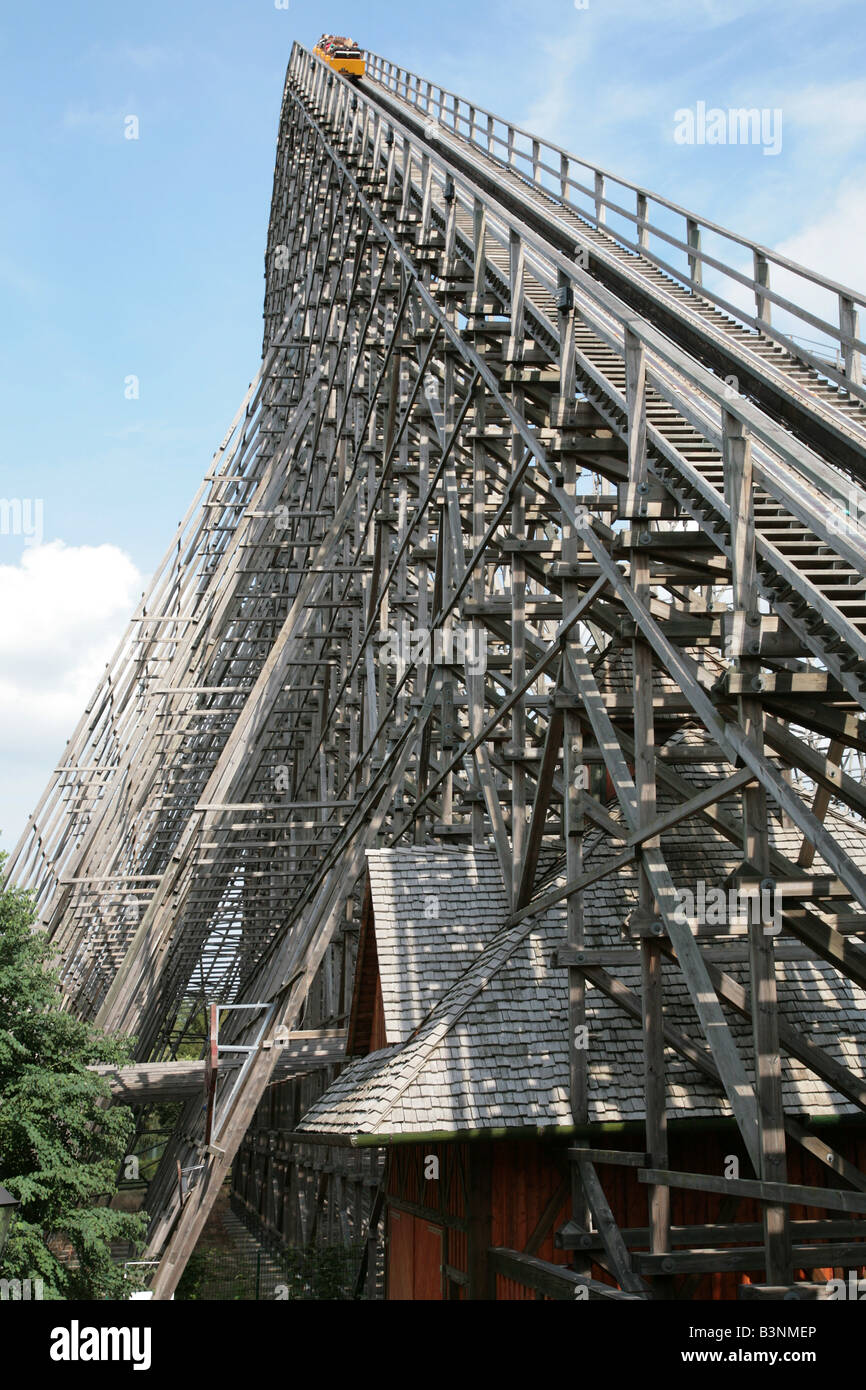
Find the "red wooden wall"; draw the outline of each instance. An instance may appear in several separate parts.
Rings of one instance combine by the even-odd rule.
[[[467,1144],[397,1146],[390,1151],[388,1181],[388,1298],[458,1298],[466,1296],[470,1207],[468,1175],[477,1141]],[[532,1252],[543,1260],[564,1265],[569,1263],[570,1253],[554,1248],[554,1233],[571,1215],[565,1143],[536,1140],[498,1140],[486,1144],[491,1160],[491,1244],[522,1252],[527,1248],[543,1215],[557,1197],[555,1215],[544,1238],[534,1242]],[[709,1131],[671,1136],[670,1165],[673,1170],[722,1174],[728,1154],[738,1155],[744,1176],[751,1171],[733,1131]],[[599,1164],[598,1172],[607,1198],[620,1227],[646,1227],[648,1187],[638,1182],[633,1168]],[[675,1225],[705,1224],[718,1219],[721,1196],[672,1188],[672,1220]],[[746,1274],[705,1275],[681,1293],[697,1300],[735,1300],[739,1282],[764,1282],[763,1269]],[[827,1186],[827,1169],[799,1147],[789,1147],[788,1182]],[[831,1146],[866,1171],[866,1136],[834,1129]],[[516,1282],[497,1276],[496,1297],[501,1300],[535,1299],[537,1294]],[[736,1213],[737,1222],[759,1222],[760,1204],[742,1200]],[[835,1214],[815,1208],[791,1207],[792,1219],[830,1217]],[[439,1180],[425,1179],[425,1159],[439,1159]],[[592,1277],[612,1285],[613,1281],[599,1266],[592,1266]],[[844,1271],[826,1268],[816,1278],[844,1277]],[[795,1271],[795,1279],[812,1279],[812,1271]],[[637,1139],[621,1147],[640,1148]]]

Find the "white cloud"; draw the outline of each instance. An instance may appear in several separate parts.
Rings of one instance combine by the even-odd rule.
[[[817,217],[774,248],[780,255],[866,296],[866,277],[863,266],[862,245],[863,227],[866,222],[866,178],[850,180],[840,187],[832,202],[816,209]],[[771,286],[787,299],[835,326],[839,321],[838,296],[790,272],[773,268],[771,272]],[[825,341],[820,330],[782,311],[774,311],[774,322],[782,331],[791,333],[815,346]],[[860,337],[865,332],[866,324],[861,310]]]
[[[0,828],[8,845],[16,839],[58,760],[126,626],[144,586],[144,579],[130,558],[115,545],[68,546],[57,539],[47,544],[23,548],[19,562],[0,565],[0,758],[5,774],[0,787]]]
[[[819,215],[810,223],[774,248],[781,254],[856,290],[862,290],[866,285],[863,256],[863,229],[866,224],[866,172],[863,177],[850,179],[841,186],[832,203],[816,210]]]

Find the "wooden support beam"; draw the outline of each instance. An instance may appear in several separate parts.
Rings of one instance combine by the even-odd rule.
[[[534,1289],[543,1296],[557,1300],[575,1300],[577,1290],[585,1290],[589,1301],[601,1299],[611,1301],[640,1300],[641,1295],[629,1293],[614,1287],[575,1273],[563,1266],[558,1266],[521,1252],[496,1246],[490,1250],[490,1262],[494,1273]]]
[[[856,1213],[866,1213],[866,1194],[811,1186],[768,1182],[759,1180],[726,1178],[710,1175],[645,1169],[638,1172],[638,1180],[642,1182],[664,1184],[677,1188],[750,1198],[769,1205],[786,1205],[795,1204]]]
[[[748,1272],[765,1269],[766,1248],[762,1245],[725,1250],[710,1248],[676,1252],[665,1255],[635,1253],[632,1258],[635,1269],[645,1276],[660,1274]],[[836,1268],[855,1268],[866,1265],[866,1242],[849,1242],[808,1245],[792,1245],[791,1256],[794,1269]]]
[[[682,922],[675,910],[676,896],[674,886],[660,849],[645,849],[641,858],[657,904],[676,949],[689,991],[747,1148],[757,1167],[759,1151],[755,1097],[695,940],[687,923]],[[634,831],[640,824],[636,791],[614,730],[588,663],[581,654],[573,657],[573,672],[597,741],[602,751],[625,817]]]
[[[778,1024],[780,1045],[790,1056],[795,1057],[847,1099],[866,1110],[866,1082],[807,1037],[802,1030],[791,1026],[780,1019]],[[748,990],[708,960],[707,969],[717,993],[744,1017],[751,1017],[751,1004]]]
[[[545,736],[526,843],[519,890],[515,898],[514,907],[518,910],[524,907],[531,898],[535,881],[547,814],[550,804],[556,766],[560,760],[563,724],[563,713],[555,709],[551,714]]]
[[[492,1239],[493,1159],[490,1142],[470,1146],[468,1158],[469,1167],[467,1193],[468,1247],[468,1298],[474,1301],[495,1299],[495,1281],[490,1260],[490,1243]]]
[[[636,1294],[648,1294],[648,1288],[642,1278],[634,1272],[631,1260],[595,1170],[594,1164],[589,1159],[577,1157],[576,1162],[580,1172],[583,1188],[596,1228],[600,1234],[614,1273],[620,1286],[624,1291]]]

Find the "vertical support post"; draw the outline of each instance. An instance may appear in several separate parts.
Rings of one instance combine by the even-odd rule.
[[[606,220],[606,209],[604,205],[605,193],[605,176],[599,171],[595,171],[594,179],[595,195],[595,209],[597,226],[602,227]]]
[[[486,420],[485,397],[483,390],[476,390],[473,402],[473,491],[471,547],[473,554],[484,533],[484,512],[486,493],[486,456],[483,438]],[[471,737],[477,737],[483,728],[485,675],[477,669],[482,638],[486,631],[483,622],[474,615],[469,623],[472,659],[470,664],[470,650],[465,640],[463,646],[464,676],[469,698],[469,723]],[[483,566],[475,566],[471,583],[471,596],[478,605],[484,601],[485,571]],[[482,807],[480,802],[473,802],[473,843],[481,843],[483,825]],[[463,563],[462,545],[456,562]]]
[[[474,233],[474,266],[473,293],[476,298],[480,298],[484,295],[485,285],[486,208],[480,199],[475,198],[473,225]]]
[[[495,1285],[489,1258],[492,1236],[493,1157],[491,1141],[468,1144],[468,1271],[469,1277],[468,1296],[471,1301],[488,1301],[495,1299]]]
[[[839,295],[839,312],[840,332],[845,338],[859,338],[859,315],[854,301],[846,296]],[[862,385],[862,358],[860,353],[851,343],[841,343],[842,357],[846,376],[853,384]]]
[[[206,1107],[205,1128],[205,1144],[209,1145],[212,1137],[216,1089],[218,1078],[219,1054],[218,1036],[219,1030],[219,1012],[217,1004],[211,1003],[208,1008],[208,1033],[206,1051],[205,1080]]]
[[[756,306],[756,316],[762,322],[770,324],[772,316],[772,304],[763,291],[770,287],[770,272],[768,259],[762,253],[756,250],[754,254],[754,277],[756,284],[755,292]]]
[[[512,798],[512,901],[516,902],[520,889],[526,842],[526,815],[527,809],[525,755],[526,724],[525,701],[520,698],[512,710],[511,786]],[[511,556],[512,624],[512,680],[516,688],[523,682],[526,669],[526,604],[527,576],[525,555],[516,550]],[[523,490],[519,489],[515,495],[512,511],[512,536],[518,541],[526,538],[526,505]],[[516,460],[522,449],[522,440],[512,432],[512,459]],[[518,387],[514,394],[521,396],[521,402],[514,407],[521,410],[523,390]],[[476,545],[480,538],[476,522]],[[480,518],[483,526],[483,509]]]
[[[326,115],[329,123],[333,122],[337,105],[338,97],[338,91],[340,84],[335,81],[329,89],[330,93],[328,102]]]
[[[566,272],[560,271],[558,277],[559,303],[558,322],[560,346],[560,387],[561,407],[567,412],[572,408],[576,390],[576,358],[575,337],[576,315],[573,284]]]
[[[419,562],[417,569],[418,606],[416,612],[416,627],[419,632],[429,631],[430,622],[430,602],[429,567],[426,559]],[[422,497],[426,492],[429,479],[431,441],[427,430],[423,427],[418,442],[418,487]],[[418,791],[420,796],[426,790],[430,753],[430,735],[429,724],[425,724],[419,738],[418,769]],[[433,656],[432,651],[418,663],[417,689],[426,689],[431,675],[430,664]],[[414,834],[415,844],[420,845],[426,842],[429,831],[428,814],[416,816]],[[429,513],[425,511],[417,532],[419,546],[426,551],[430,539]]]
[[[564,794],[563,809],[566,846],[566,870],[568,879],[578,878],[583,871],[583,841],[585,819],[582,808],[582,794],[585,789],[585,773],[582,732],[580,722],[575,712],[567,709],[564,716],[563,755]],[[586,988],[584,974],[579,968],[569,967],[569,1038],[571,1110],[575,1126],[588,1123],[588,1053],[592,1040],[586,1036]],[[567,939],[569,947],[580,949],[584,943],[583,893],[575,892],[567,898]],[[570,586],[573,595],[579,589],[573,582]],[[573,472],[575,465],[569,464],[569,470]]]
[[[408,217],[411,204],[411,147],[408,141],[404,140],[403,145],[403,163],[402,196],[400,215],[401,220],[405,222]]]
[[[642,982],[642,1018],[646,1123],[646,1146],[653,1167],[668,1167],[668,1148],[665,1082],[662,942],[644,935],[640,942]],[[656,772],[653,694],[653,652],[648,643],[636,636],[632,644],[634,715],[635,783],[638,801],[638,824],[644,826],[656,816]],[[628,413],[628,491],[633,495],[648,485],[647,446],[646,366],[644,345],[628,328],[625,334],[626,390]],[[650,1246],[652,1253],[663,1254],[670,1251],[670,1189],[654,1185],[648,1188]],[[648,552],[632,551],[630,579],[637,599],[646,605],[650,598],[650,565]],[[655,912],[654,893],[643,865],[639,869],[639,907],[643,921]],[[658,838],[646,842],[646,849],[658,849]],[[661,1296],[665,1286],[659,1281],[653,1286]]]
[[[575,709],[565,709],[562,720],[563,758],[563,831],[565,842],[567,880],[578,879],[583,871],[583,840],[586,822],[581,803],[586,781],[582,726]],[[585,1125],[588,1121],[588,1066],[592,1039],[587,1032],[586,1011],[586,979],[581,969],[568,967],[568,1036],[570,1103],[574,1125]],[[580,598],[580,587],[577,581],[580,541],[579,532],[570,519],[562,517],[562,560],[573,576],[562,580],[563,606],[567,612]],[[591,1228],[591,1211],[578,1164],[573,1161],[570,1166],[572,1217],[583,1230]],[[566,903],[568,947],[582,948],[584,940],[583,892],[569,894]],[[564,490],[571,500],[576,496],[577,464],[574,454],[566,454],[562,462]],[[580,638],[577,634],[568,638],[564,649],[562,689],[567,695],[575,691],[569,653]],[[571,1263],[577,1272],[589,1275],[592,1260],[576,1253]]]
[[[390,200],[394,195],[396,162],[396,141],[394,135],[393,128],[389,127],[385,137],[387,150],[386,172],[383,193],[383,197]]]
[[[510,279],[511,301],[510,334],[508,356],[511,360],[517,360],[523,356],[525,291],[525,251],[522,239],[517,232],[512,229],[510,233]]]
[[[639,245],[643,250],[649,246],[649,228],[646,224],[648,213],[648,202],[647,195],[639,191],[636,195],[636,217],[638,224],[638,233],[637,240]]]
[[[812,808],[813,814],[823,823],[831,800],[831,792],[822,785],[816,789]],[[842,761],[846,746],[842,742],[834,740],[830,743],[826,755],[826,765],[829,771],[831,767],[837,773],[841,773]],[[813,843],[804,837],[797,861],[798,866],[809,869],[814,861],[815,847]]]
[[[699,224],[693,218],[687,218],[687,240],[689,248],[688,259],[689,278],[698,285],[702,284],[702,261],[700,257],[701,233]]]
[[[786,1155],[774,951],[757,903],[749,903],[749,946],[752,1030],[754,1048],[759,1125],[761,1179],[770,1182],[786,1182]],[[755,538],[754,495],[751,442],[742,423],[727,410],[723,412],[723,456],[725,472],[725,491],[731,518],[733,605],[735,614],[756,613],[758,596]],[[744,858],[749,871],[767,878],[770,866],[766,792],[760,783],[743,789],[743,816]],[[792,1256],[787,1207],[763,1205],[763,1221],[767,1281],[772,1284],[789,1284],[792,1279]],[[741,697],[738,702],[741,727],[757,753],[762,756],[764,743],[763,707],[759,697]],[[739,668],[744,675],[758,675],[761,659],[739,655]]]
[[[430,232],[430,224],[432,201],[432,189],[433,185],[431,160],[426,152],[422,156],[422,167],[421,171],[422,187],[422,210],[421,223],[418,234],[417,243],[421,247],[427,242]]]

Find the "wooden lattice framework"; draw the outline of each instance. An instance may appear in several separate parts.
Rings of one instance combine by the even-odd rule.
[[[698,1180],[668,1170],[664,1048],[681,1051],[726,1093],[757,1176],[723,1185],[761,1196],[768,1284],[792,1282],[787,1204],[807,1197],[786,1181],[785,1136],[812,1149],[849,1187],[824,1194],[823,1206],[866,1211],[866,1178],[783,1113],[773,940],[758,920],[749,929],[750,990],[746,999],[679,916],[659,833],[695,814],[742,848],[744,877],[789,886],[783,933],[864,986],[866,962],[859,947],[866,878],[823,823],[830,806],[860,819],[866,806],[859,770],[866,685],[866,416],[856,294],[583,162],[373,55],[357,88],[296,44],[284,92],[269,231],[263,364],[10,862],[9,877],[33,888],[60,962],[67,1007],[109,1029],[136,1034],[141,1060],[171,1061],[204,1003],[234,1004],[220,1035],[244,1060],[223,1074],[208,1137],[203,1097],[190,1097],[149,1196],[155,1297],[169,1297],[272,1074],[281,1044],[306,1028],[345,1023],[368,846],[491,841],[516,921],[550,904],[535,886],[540,856],[558,852],[567,868],[570,1028],[584,1020],[586,983],[611,979],[584,948],[582,835],[588,823],[611,825],[583,770],[603,763],[628,826],[599,875],[638,862],[642,907],[629,925],[641,951],[651,1254],[669,1252],[669,1187]],[[681,694],[664,712],[704,731],[728,772],[698,794],[657,756],[652,670],[667,671]],[[586,1150],[574,1154],[574,1229],[593,1221],[624,1294],[646,1296]],[[660,964],[675,958],[704,1031],[699,1042],[677,1035],[664,1021]],[[598,690],[592,659],[613,639],[630,644],[632,694],[612,702]],[[750,1084],[720,1001],[734,996],[751,1020],[759,1084]],[[812,1043],[807,1064],[863,1109],[866,1083]],[[768,843],[768,802],[803,832],[798,864]],[[573,1050],[572,1115],[586,1121],[589,1054]],[[832,344],[817,353],[775,323],[780,312]],[[803,307],[814,284],[838,307],[838,323]],[[659,818],[655,790],[660,785],[681,804]],[[717,808],[736,794],[742,820]],[[780,293],[770,272],[803,289]],[[197,1176],[180,1194],[177,1167]]]

